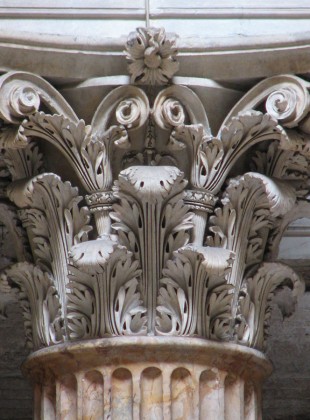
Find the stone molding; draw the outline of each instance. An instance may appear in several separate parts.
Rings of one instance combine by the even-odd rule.
[[[180,69],[178,75],[184,77],[208,78],[235,84],[247,80],[246,88],[254,80],[284,73],[307,74],[309,70],[309,44],[310,34],[307,19],[277,19],[277,25],[268,26],[265,20],[258,17],[253,26],[251,19],[247,21],[245,28],[239,24],[241,20],[230,18],[221,28],[229,28],[226,33],[218,32],[218,19],[208,18],[194,21],[185,15],[185,20],[178,26],[178,30],[185,29],[178,42]],[[26,17],[22,21],[12,18],[1,20],[0,37],[1,62],[0,70],[3,74],[9,69],[37,73],[48,79],[64,84],[70,82],[81,83],[90,78],[107,77],[127,74],[127,68],[123,53],[126,37],[124,33],[132,31],[138,26],[146,26],[143,14],[138,20],[133,22],[129,19],[110,19],[107,15],[103,25],[99,20],[80,18],[79,24],[83,30],[76,34],[76,25],[70,25],[70,20],[65,17],[60,22],[51,18],[41,19]],[[175,20],[162,18],[161,25],[169,32],[175,32]],[[159,25],[157,20],[150,25]],[[275,33],[270,29],[266,32],[266,27],[274,29]],[[256,32],[252,33],[253,28],[257,28]]]
[[[149,19],[172,19],[179,18],[196,19],[198,11],[200,19],[213,18],[231,18],[238,19],[247,17],[250,18],[256,18],[277,19],[281,18],[294,19],[298,18],[307,19],[309,16],[309,7],[304,4],[303,0],[289,0],[280,5],[271,3],[267,1],[262,1],[257,5],[253,6],[249,4],[245,7],[243,0],[225,0],[219,5],[215,4],[211,1],[194,1],[191,7],[186,6],[172,0],[152,2],[148,7],[148,12],[143,1],[136,0],[132,5],[124,0],[106,0],[104,8],[99,0],[86,1],[81,0],[75,2],[74,8],[64,5],[59,1],[48,1],[38,7],[32,0],[27,1],[15,1],[13,6],[0,4],[0,17],[9,18],[26,18],[47,18],[51,19],[68,18],[74,19],[78,18],[101,19],[117,19],[131,17],[131,19],[144,19],[147,11],[149,15]]]
[[[218,418],[230,420],[243,418],[250,419],[260,418],[260,384],[271,371],[271,364],[260,352],[233,344],[220,344],[195,338],[181,341],[175,338],[152,337],[118,338],[94,340],[54,346],[34,353],[23,366],[24,374],[36,379],[35,394],[36,407],[35,416],[43,419],[68,418],[73,420],[86,417],[119,419],[121,417],[128,419],[142,419],[150,418],[175,420],[180,418],[197,419],[204,418],[209,419]]]

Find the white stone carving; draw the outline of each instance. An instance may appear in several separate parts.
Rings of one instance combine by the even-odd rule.
[[[126,52],[133,83],[141,83],[140,87],[125,85],[112,89],[100,102],[93,116],[86,112],[89,125],[79,118],[68,103],[52,85],[38,76],[23,72],[10,72],[0,77],[0,137],[1,157],[0,220],[15,243],[15,250],[1,267],[0,292],[16,291],[24,313],[27,342],[37,351],[27,362],[37,380],[38,415],[54,418],[66,412],[73,416],[118,417],[117,413],[131,418],[147,417],[150,413],[156,417],[206,418],[260,417],[258,399],[261,380],[271,370],[263,355],[251,348],[263,350],[272,298],[279,287],[290,286],[294,300],[304,291],[302,279],[289,267],[277,262],[277,250],[282,233],[292,219],[309,214],[310,84],[295,76],[277,76],[261,81],[232,108],[217,133],[212,133],[202,100],[187,86],[159,87],[170,82],[178,68],[175,37],[155,28],[140,28],[129,36]],[[250,394],[251,407],[243,397]]]
[[[21,135],[20,134],[19,130],[19,126],[4,125],[5,124],[3,124],[0,129],[0,143],[1,147],[7,150],[10,148],[11,149],[19,149],[25,147],[26,138]]]
[[[232,250],[236,255],[236,259],[233,265],[231,276],[231,283],[240,287],[240,282],[243,277],[245,269],[262,261],[268,235],[268,229],[273,228],[273,222],[278,217],[285,214],[292,208],[296,201],[296,197],[292,188],[287,185],[283,185],[278,181],[272,180],[260,174],[252,173],[247,173],[243,177],[231,180],[221,201],[222,206],[215,209],[215,215],[210,217],[210,231],[214,234],[206,239],[209,246],[220,246],[224,248]]]
[[[276,261],[280,239],[288,224],[297,218],[309,216],[310,136],[310,83],[296,76],[284,75],[263,80],[247,92],[228,114],[217,133],[212,134],[204,104],[211,110],[212,98],[199,91],[199,96],[186,86],[174,85],[172,78],[178,69],[176,37],[156,28],[139,28],[129,36],[126,53],[132,82],[141,84],[140,88],[128,85],[114,88],[103,98],[92,118],[90,111],[85,112],[86,124],[52,85],[40,77],[27,72],[11,72],[0,76],[0,222],[15,248],[1,262],[0,293],[16,292],[24,314],[27,343],[35,350],[25,365],[36,382],[36,416],[44,418],[72,417],[185,418],[260,418],[259,396],[262,380],[271,370],[262,353],[271,309],[271,301],[278,288],[289,286],[295,302],[304,289],[302,280],[291,268]],[[205,53],[185,43],[182,58],[183,74],[190,76],[187,55],[193,58],[193,68]],[[103,60],[109,64],[106,74],[112,74],[121,61],[121,48],[116,54]],[[70,80],[80,80],[95,70],[81,69],[78,75],[66,73]],[[105,48],[103,53],[92,52],[92,63],[110,55]],[[112,81],[113,86],[129,79],[120,75]],[[211,115],[210,124],[220,125],[218,116]],[[76,88],[80,94],[90,80]],[[220,87],[211,81],[203,81],[213,88]],[[201,68],[193,71],[193,76],[203,73]],[[219,53],[214,60],[224,59]],[[174,79],[178,84],[187,79]]]
[[[296,304],[297,297],[304,291],[303,284],[295,272],[290,267],[280,263],[264,263],[257,268],[255,272],[243,281],[242,287],[239,298],[240,324],[238,327],[238,333],[240,342],[259,349],[263,348],[266,330],[268,327],[268,320],[271,310],[270,303],[275,290],[281,285],[288,285],[293,291],[293,295]]]
[[[72,188],[69,182],[63,183],[58,176],[51,174],[42,174],[28,181],[11,184],[8,194],[10,198],[18,207],[22,208],[21,217],[30,241],[35,262],[40,269],[52,275],[54,286],[58,294],[64,321],[66,313],[66,285],[68,281],[68,251],[75,244],[87,239],[87,234],[91,227],[87,225],[89,218],[87,208],[79,208],[78,204],[81,200],[76,188]]]
[[[203,105],[197,95],[190,89],[185,86],[172,85],[159,92],[154,101],[153,112],[154,120],[158,126],[164,129],[169,130],[176,127],[181,126],[185,123],[196,124],[202,124],[204,131],[208,134],[210,134],[210,129],[208,119]]]
[[[77,117],[72,109],[53,87],[38,76],[16,71],[0,77],[0,114],[4,122],[0,135],[8,177],[6,195],[17,207],[31,247],[34,265],[14,265],[3,274],[2,288],[15,287],[25,291],[24,299],[29,299],[27,319],[35,317],[27,334],[37,348],[53,344],[61,340],[89,339],[125,335],[157,335],[198,336],[208,340],[235,341],[261,349],[264,341],[264,327],[272,293],[289,277],[296,296],[302,288],[301,281],[293,271],[266,260],[276,253],[271,245],[272,237],[278,242],[287,218],[296,204],[308,195],[309,170],[307,125],[303,125],[309,110],[308,84],[297,77],[285,76],[260,82],[234,107],[216,136],[212,135],[205,110],[197,95],[185,86],[170,86],[152,94],[134,86],[122,86],[111,91],[100,103],[89,126]],[[174,44],[165,38],[163,31],[142,28],[129,42],[128,55],[132,54],[133,78],[148,83],[166,83],[176,69]],[[75,188],[54,173],[43,173],[45,158],[40,149],[43,140],[59,151],[74,172]],[[25,240],[17,253],[19,260],[28,260]],[[36,306],[35,295],[47,311],[44,317]],[[91,212],[95,217],[95,227],[89,239]],[[259,297],[260,290],[265,290],[262,301]],[[269,113],[261,112],[264,105]],[[55,172],[62,171],[55,164]],[[79,188],[85,196],[79,197]],[[83,197],[88,207],[83,207]]]
[[[166,34],[164,28],[142,28],[137,28],[136,32],[130,32],[126,46],[127,58],[129,62],[129,71],[133,83],[138,82],[146,83],[151,85],[158,84],[166,84],[178,70],[179,64],[176,60],[177,49],[176,46],[176,36]]]
[[[202,188],[215,194],[218,193],[228,173],[239,158],[249,148],[259,142],[267,140],[271,140],[281,139],[285,134],[282,128],[276,124],[278,122],[267,114],[263,114],[257,111],[249,111],[245,113],[240,113],[237,117],[233,117],[229,124],[222,128],[217,138],[214,138],[205,133],[202,127],[198,125],[180,126],[172,132],[169,143],[169,148],[175,150],[186,147],[190,156],[191,167],[190,182],[191,187]]]
[[[70,106],[58,91],[49,83],[40,77],[31,73],[23,72],[9,72],[1,76],[0,81],[0,114],[2,119],[7,123],[20,124],[22,120],[38,111],[42,104],[54,114],[63,115],[70,119],[77,120],[77,116]]]
[[[218,246],[232,250],[235,254],[235,260],[231,272],[228,276],[228,282],[234,285],[234,296],[232,308],[233,325],[237,318],[239,293],[242,286],[242,282],[247,271],[264,259],[264,254],[268,238],[268,234],[276,223],[279,216],[283,216],[292,209],[296,201],[296,196],[292,187],[275,180],[270,179],[262,175],[254,173],[247,173],[243,177],[231,180],[225,192],[222,201],[222,207],[215,208],[215,215],[210,217],[210,231],[214,234],[208,238],[207,245]]]
[[[91,126],[85,126],[84,120],[76,123],[62,116],[55,115],[51,116],[40,112],[30,117],[29,121],[22,124],[22,135],[28,137],[41,137],[52,143],[64,153],[68,160],[79,175],[79,177],[88,191],[95,191],[105,189],[111,186],[112,183],[109,156],[109,149],[110,143],[121,141],[122,137],[126,135],[122,129],[115,126],[101,136],[99,141],[91,135]]]
[[[28,346],[35,350],[61,342],[63,337],[60,304],[53,280],[50,274],[42,271],[39,267],[26,262],[22,262],[14,265],[5,270],[1,275],[0,282],[0,290],[5,293],[9,289],[18,290],[17,295],[23,310],[25,331],[26,338]]]
[[[141,286],[141,273],[138,262],[133,260],[132,253],[122,246],[106,238],[95,241],[84,242],[73,247],[70,253],[71,257],[70,276],[71,280],[69,286],[71,291],[68,295],[68,321],[71,338],[76,339],[94,338],[117,335],[140,335],[145,333],[146,318],[142,315],[146,312],[138,290]]]
[[[283,142],[281,142],[281,148],[285,150],[296,152],[298,152],[303,155],[308,159],[309,159],[310,155],[310,139],[309,134],[301,131],[291,130],[290,130],[287,137],[287,141]]]
[[[157,310],[159,314],[157,331],[161,334],[200,336],[210,339],[226,340],[230,338],[231,307],[233,295],[233,286],[227,283],[225,276],[231,267],[234,254],[228,250],[206,247],[197,247],[188,245],[174,252],[174,259],[167,262],[167,267],[163,271],[164,276],[161,280]]]
[[[269,146],[266,152],[257,151],[253,157],[253,170],[271,177],[288,180],[307,180],[310,169],[310,163],[307,157],[295,151],[289,150],[285,150],[276,142],[272,142]]]
[[[281,125],[291,128],[297,126],[304,118],[308,114],[310,105],[310,99],[309,90],[310,84],[302,79],[292,75],[281,75],[268,78],[262,81],[256,85],[241,98],[224,120],[223,127],[230,121],[232,117],[236,116],[240,113],[248,110],[255,109],[263,103],[268,113],[274,118],[278,120]]]
[[[148,333],[154,333],[156,304],[159,286],[159,281],[163,267],[174,251],[188,243],[189,236],[185,231],[192,227],[190,221],[191,215],[182,201],[182,193],[186,185],[183,175],[176,167],[147,167],[143,166],[128,168],[120,173],[119,181],[116,187],[116,197],[120,199],[120,204],[113,205],[115,212],[111,215],[115,222],[112,226],[118,233],[120,242],[129,249],[140,263],[142,270],[142,279],[141,290],[147,309]]]
[[[5,226],[7,230],[9,235],[8,239],[12,242],[14,249],[13,253],[15,257],[16,261],[31,261],[32,257],[30,252],[28,238],[26,232],[21,225],[16,209],[12,205],[7,203],[1,202],[0,205],[0,217],[1,223]],[[11,263],[14,261],[10,261]]]
[[[11,148],[4,148],[3,153],[3,158],[9,172],[11,176],[12,181],[16,181],[20,179],[29,178],[37,175],[42,172],[43,160],[43,156],[39,151],[38,147],[35,142],[31,142],[23,148],[19,148],[15,149]]]

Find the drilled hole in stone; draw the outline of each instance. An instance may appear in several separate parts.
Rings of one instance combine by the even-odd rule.
[[[207,174],[205,166],[204,165],[201,169],[201,176],[206,176]]]
[[[191,287],[192,287],[192,276],[189,276],[188,286]]]

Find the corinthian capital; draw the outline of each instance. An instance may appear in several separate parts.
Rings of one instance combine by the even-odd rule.
[[[167,84],[178,69],[175,39],[160,29],[140,28],[129,36],[126,53],[133,82],[141,82],[141,86],[124,85],[113,89],[102,99],[88,124],[78,117],[62,95],[49,83],[37,75],[21,72],[11,72],[0,77],[0,145],[3,150],[0,216],[10,238],[16,245],[0,275],[0,292],[16,291],[23,310],[27,341],[36,351],[26,363],[40,389],[39,406],[52,411],[51,418],[62,418],[62,412],[72,412],[72,418],[90,417],[95,406],[97,418],[146,418],[150,412],[154,418],[224,418],[224,395],[239,396],[240,413],[244,411],[244,385],[253,397],[270,368],[262,353],[272,298],[277,288],[288,285],[295,299],[303,292],[303,281],[292,269],[276,261],[276,252],[282,232],[291,220],[309,212],[309,143],[309,83],[295,76],[281,76],[264,80],[251,89],[231,110],[217,133],[213,133],[203,102],[190,87],[171,85],[165,88],[144,86]],[[244,366],[249,367],[253,380]]]

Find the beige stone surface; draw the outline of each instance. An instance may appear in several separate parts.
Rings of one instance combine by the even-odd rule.
[[[37,389],[36,410],[37,418],[48,419],[121,419],[174,419],[220,419],[237,420],[246,415],[247,419],[260,418],[259,404],[252,404],[254,398],[258,399],[262,381],[271,371],[271,365],[261,352],[234,344],[217,343],[196,338],[181,339],[166,337],[118,337],[120,338],[101,339],[60,345],[38,351],[29,356],[23,367],[23,372],[33,380]],[[248,392],[245,397],[245,386]]]

